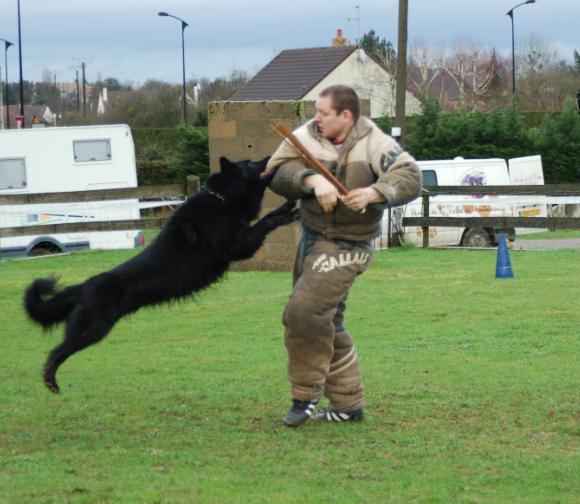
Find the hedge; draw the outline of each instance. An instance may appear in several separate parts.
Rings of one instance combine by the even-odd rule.
[[[406,118],[406,148],[418,159],[451,159],[457,156],[468,158],[510,158],[538,154],[542,156],[546,183],[580,183],[580,117],[573,100],[567,100],[562,112],[532,113],[521,113],[514,107],[488,111],[479,110],[449,114],[443,113],[436,102],[428,101],[423,104],[423,114]],[[188,174],[198,175],[202,182],[209,173],[208,128],[180,126],[176,128],[134,129],[133,133],[136,149],[140,184],[162,184],[184,181]],[[383,117],[375,121],[388,134],[394,123],[393,118]]]

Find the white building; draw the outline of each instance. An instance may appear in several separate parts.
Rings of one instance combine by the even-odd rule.
[[[286,50],[281,52],[232,97],[232,101],[293,100],[315,101],[320,91],[333,84],[344,84],[353,87],[361,99],[369,99],[371,117],[375,118],[385,115],[393,117],[395,113],[395,80],[388,72],[365,53],[363,49],[349,45],[341,46]],[[421,110],[419,100],[407,90],[406,95],[406,115],[419,114]]]

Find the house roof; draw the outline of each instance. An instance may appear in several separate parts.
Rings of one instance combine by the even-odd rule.
[[[285,50],[281,52],[232,97],[231,100],[236,101],[265,100],[293,100],[301,98],[357,49],[357,46],[348,46],[344,47],[327,47]]]

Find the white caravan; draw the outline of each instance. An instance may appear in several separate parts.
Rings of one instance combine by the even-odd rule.
[[[470,159],[456,158],[452,160],[418,161],[423,177],[423,186],[474,186],[497,185],[531,185],[544,183],[541,156],[530,156],[509,160],[509,167],[504,159]],[[477,195],[443,195],[430,198],[430,217],[546,217],[547,211],[544,197]],[[502,232],[511,240],[515,239],[515,228],[507,229],[488,227],[460,228],[429,226],[429,246],[452,246],[485,247],[496,244]],[[406,217],[422,217],[422,199],[418,198],[405,206],[400,214]],[[422,245],[422,228],[418,226],[409,226],[404,229],[404,241]],[[383,222],[383,228],[386,228],[386,217]]]
[[[66,192],[137,187],[137,179],[134,146],[130,129],[125,125],[38,128],[0,131],[0,195]],[[39,204],[0,205],[0,227],[15,227],[48,224],[140,219],[138,199],[125,200]],[[122,231],[79,232],[0,238],[0,258],[39,255],[49,253],[63,252],[85,247],[106,249],[129,248],[144,244],[142,231]]]

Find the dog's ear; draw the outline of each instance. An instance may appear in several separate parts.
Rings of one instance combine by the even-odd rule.
[[[220,162],[221,172],[226,175],[235,176],[240,175],[240,170],[238,164],[229,161],[225,156],[220,157]]]
[[[270,159],[270,155],[264,158],[264,159],[257,161],[252,162],[251,164],[254,169],[257,169],[257,173],[259,174],[260,179],[264,179],[268,176],[264,173],[266,172],[267,165]]]

